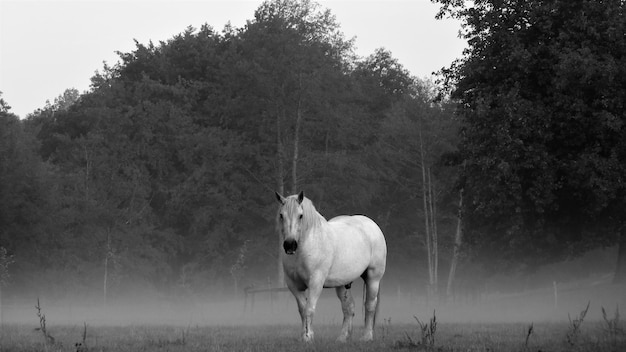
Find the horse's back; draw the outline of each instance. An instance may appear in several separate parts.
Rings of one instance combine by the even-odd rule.
[[[356,230],[356,234],[364,236],[374,245],[384,246],[386,249],[386,244],[384,236],[380,228],[373,220],[366,216],[362,215],[340,215],[329,220],[328,223],[334,225],[339,225],[335,227],[338,228],[342,227],[341,225],[349,227]],[[342,232],[339,230],[338,236],[345,236],[354,235],[355,233],[351,231]]]

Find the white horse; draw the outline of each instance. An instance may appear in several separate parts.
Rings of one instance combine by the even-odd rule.
[[[375,222],[364,216],[339,216],[328,221],[317,212],[311,201],[301,193],[286,198],[276,192],[277,198],[281,205],[278,217],[283,238],[284,251],[282,258],[286,284],[296,299],[302,322],[302,340],[306,342],[312,341],[313,337],[312,322],[317,302],[323,288],[335,287],[337,295],[341,302],[344,317],[341,332],[337,340],[344,342],[352,335],[352,322],[355,310],[354,300],[350,292],[351,283],[361,276],[366,284],[365,312],[365,329],[362,340],[369,341],[373,339],[373,334],[380,282],[385,272],[387,248],[383,233]]]

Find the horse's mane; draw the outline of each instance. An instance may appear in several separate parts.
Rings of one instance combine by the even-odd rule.
[[[320,227],[326,220],[317,210],[309,198],[304,197],[304,198],[301,204],[302,205],[303,213],[301,228],[304,234],[310,229],[314,229]],[[286,199],[293,202],[294,206],[297,204],[297,196],[291,196]]]
[[[302,202],[303,212],[302,224],[303,228],[303,232],[309,229],[313,229],[321,226],[325,219],[316,209],[310,199],[305,197]]]

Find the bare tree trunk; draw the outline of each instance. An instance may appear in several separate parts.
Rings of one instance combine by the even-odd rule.
[[[613,279],[613,283],[618,284],[626,284],[626,225],[621,228],[619,235],[618,246],[618,254],[617,263]]]
[[[422,167],[423,185],[423,210],[425,222],[425,232],[427,255],[428,265],[429,281],[428,294],[430,298],[432,291],[433,276],[432,265],[431,239],[430,228],[430,220],[428,203],[426,185],[426,180],[424,167]]]
[[[463,189],[459,193],[459,201],[457,219],[457,225],[455,234],[454,243],[453,254],[449,273],[448,278],[446,290],[446,298],[449,300],[453,297],[453,287],[455,278],[456,268],[459,260],[460,248],[462,244],[462,215],[461,211],[463,202]]]
[[[8,255],[8,251],[4,247],[0,246],[0,329],[3,323],[3,313],[2,290],[8,282],[10,276],[9,271],[9,266],[13,263],[12,256]]]
[[[284,113],[284,109],[277,109],[276,114],[276,141],[277,173],[276,177],[277,183],[277,192],[283,196],[285,190],[283,177],[284,173],[284,166],[283,162],[284,158],[284,152],[281,134],[281,118]],[[277,246],[277,283],[278,287],[285,287],[285,282],[282,260],[283,240],[281,235],[280,226],[277,214],[276,221]]]
[[[429,199],[429,188],[424,155],[422,135],[421,136],[421,129],[419,134],[420,140],[420,154],[421,160],[423,203],[423,208],[425,223],[425,230],[427,254],[429,279],[428,292],[428,299],[432,299],[435,278],[434,275],[433,249],[432,242],[431,217],[432,217],[430,209],[432,210]]]
[[[3,322],[3,313],[2,296],[2,286],[3,286],[0,282],[0,329],[2,328]]]
[[[297,170],[297,166],[299,154],[299,134],[302,117],[301,98],[299,98],[298,103],[296,116],[296,120],[294,132],[294,143],[293,147],[292,168],[292,194],[298,193]]]
[[[322,179],[326,179],[328,174],[329,164],[329,153],[330,137],[330,133],[327,129],[325,136],[324,147],[324,156],[322,170]],[[323,208],[323,205],[326,199],[326,194],[323,190],[318,196],[317,204],[319,208]]]
[[[83,145],[85,161],[85,176],[84,180],[85,196],[85,201],[88,202],[89,198],[89,186],[90,168],[90,164],[91,164],[88,151],[86,145]]]
[[[104,267],[104,271],[103,290],[103,307],[104,305],[106,308],[107,303],[107,290],[108,270],[108,252],[106,256],[105,254]]]
[[[107,242],[105,255],[104,266],[104,270],[103,291],[103,306],[106,307],[107,305],[107,300],[108,278],[108,267],[109,257],[111,252],[110,235],[110,229],[107,228]]]
[[[432,169],[428,168],[428,180],[429,196],[429,200],[431,223],[431,235],[432,239],[431,241],[433,257],[433,293],[437,298],[438,294],[438,237],[436,217],[437,216],[436,201],[436,197],[432,180],[431,174],[431,170]]]

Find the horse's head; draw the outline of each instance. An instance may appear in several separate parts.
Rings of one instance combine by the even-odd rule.
[[[304,194],[305,193],[301,192],[297,195],[293,195],[286,198],[276,192],[276,197],[281,205],[279,212],[279,224],[283,238],[283,247],[286,254],[290,255],[295,254],[301,234],[302,221],[304,212],[303,206]]]

